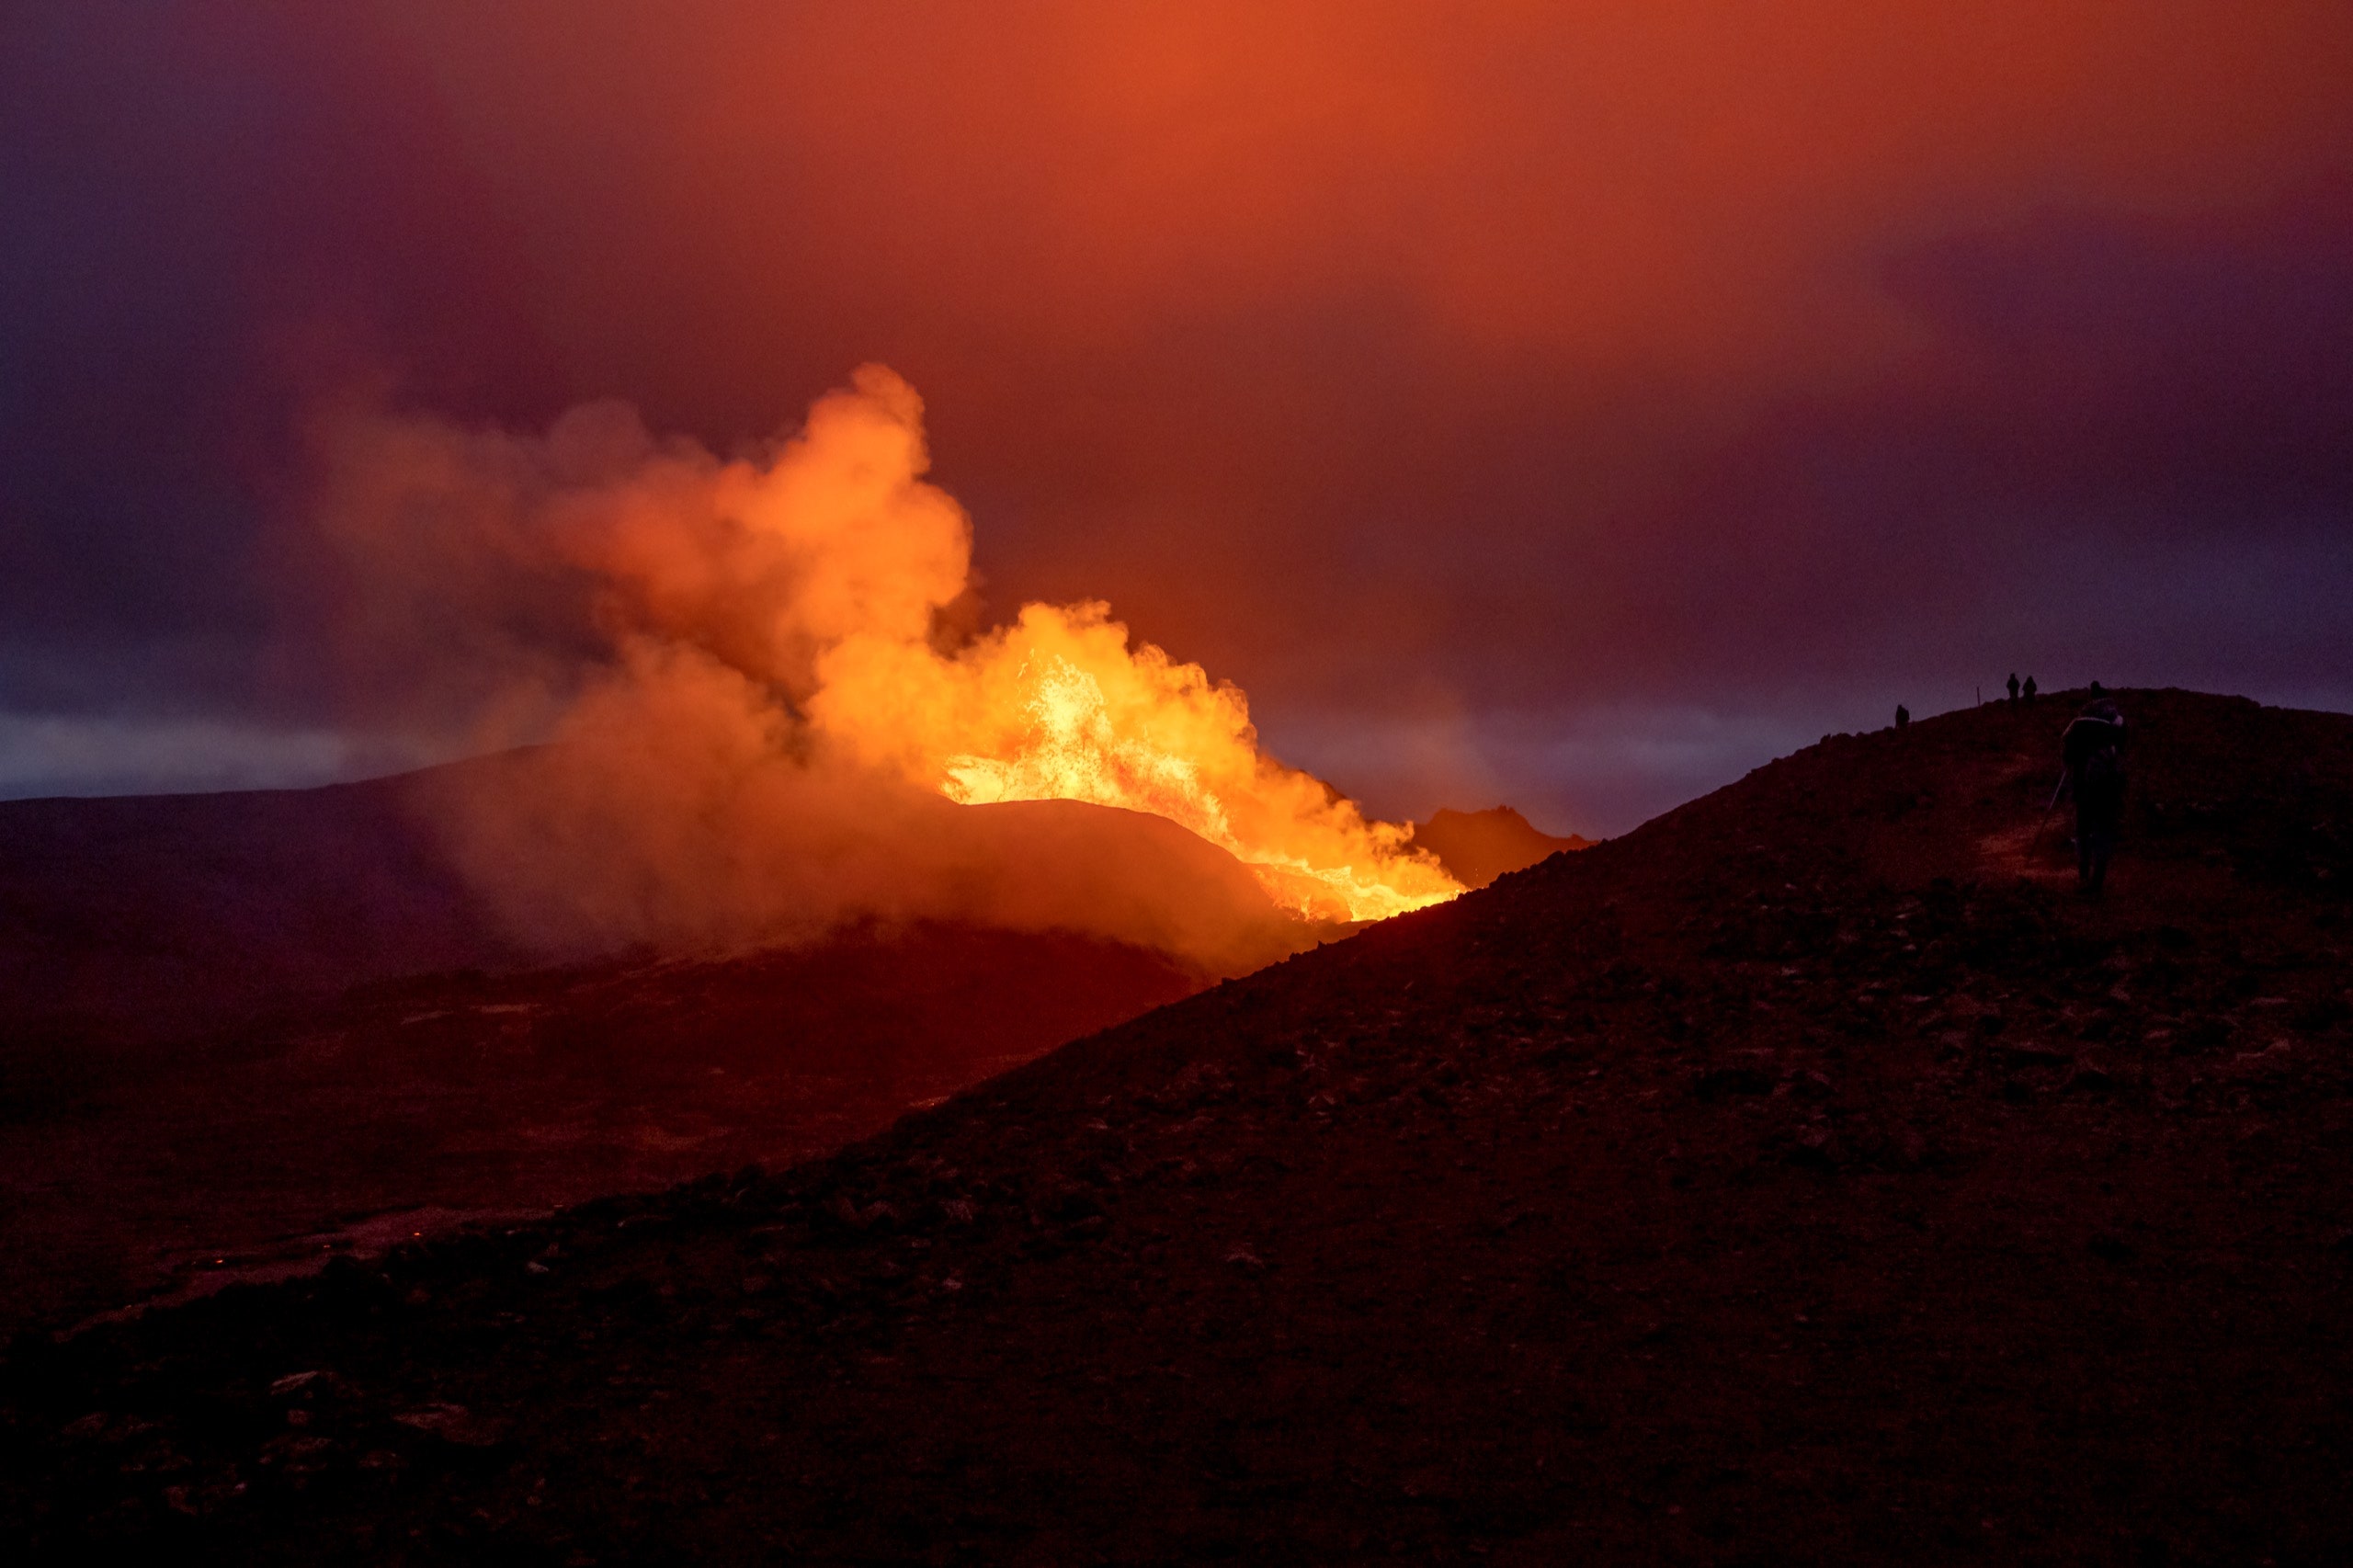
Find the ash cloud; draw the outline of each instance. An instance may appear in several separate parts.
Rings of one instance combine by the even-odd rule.
[[[1029,606],[1012,627],[969,632],[972,526],[961,506],[929,482],[918,397],[893,373],[871,365],[814,404],[798,433],[732,460],[650,434],[634,412],[610,403],[573,410],[539,437],[348,408],[322,419],[318,527],[338,564],[329,598],[351,706],[408,727],[422,745],[477,751],[545,741],[509,757],[483,788],[435,797],[452,851],[519,936],[561,951],[631,946],[702,949],[808,937],[850,918],[943,919],[1087,931],[1173,952],[1209,972],[1239,972],[1315,940],[1321,923],[1396,912],[1459,891],[1433,862],[1322,785],[1261,755],[1241,694],[1131,638],[1099,606]]]

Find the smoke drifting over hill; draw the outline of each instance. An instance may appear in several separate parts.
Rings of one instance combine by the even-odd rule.
[[[927,483],[920,399],[896,374],[870,366],[815,404],[798,433],[732,460],[651,434],[632,410],[610,403],[575,409],[538,437],[350,409],[322,423],[322,526],[336,554],[343,663],[367,702],[451,744],[484,747],[551,740],[506,771],[499,789],[458,800],[447,824],[462,863],[520,931],[558,945],[719,946],[811,932],[864,914],[1072,928],[1148,943],[1217,970],[1245,967],[1306,941],[1314,924],[1378,918],[1450,897],[1461,888],[1399,825],[1372,822],[1323,782],[1263,755],[1242,692],[1131,638],[1104,604],[1028,605],[1010,626],[973,628],[970,519],[949,494]],[[1023,802],[1074,801],[1120,812],[1005,809]]]
[[[285,502],[311,478],[299,427],[317,400],[379,378],[394,403],[538,433],[569,406],[614,396],[727,457],[870,358],[925,390],[939,473],[984,522],[979,560],[1004,608],[1107,598],[1140,634],[1244,685],[1274,749],[1392,817],[1506,799],[1545,823],[1618,832],[1822,733],[1961,703],[2007,675],[2191,685],[2342,709],[2353,657],[2353,478],[2341,437],[2353,399],[2353,11],[2314,1],[2013,6],[1403,5],[1382,0],[1156,6],[464,0],[233,6],[0,6],[0,794],[325,781],[377,769],[386,727],[321,678],[306,520]]]

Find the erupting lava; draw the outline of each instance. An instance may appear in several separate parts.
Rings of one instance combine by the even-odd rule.
[[[1160,814],[1227,850],[1248,866],[1277,903],[1306,918],[1335,921],[1377,920],[1457,896],[1461,887],[1427,855],[1408,848],[1409,828],[1367,821],[1354,804],[1313,777],[1280,765],[1260,753],[1243,693],[1147,643],[1131,648],[1127,630],[1099,602],[1074,607],[1027,605],[1013,626],[997,630],[945,660],[919,643],[867,649],[830,665],[818,722],[831,729],[915,744],[900,759],[919,780],[963,804],[1060,798]]]
[[[1368,821],[1358,807],[1327,785],[1262,754],[1243,692],[1149,643],[1134,644],[1103,602],[1067,606],[1027,604],[1015,620],[944,653],[933,642],[929,624],[867,627],[841,638],[818,654],[807,712],[818,733],[869,765],[885,765],[962,804],[1064,799],[1159,814],[1235,855],[1280,906],[1312,921],[1377,920],[1456,897],[1464,890],[1429,854],[1409,847],[1410,827]],[[885,370],[861,370],[858,392],[896,422],[907,491],[945,503],[947,497],[917,479],[925,466],[915,394]],[[926,562],[958,560],[955,591],[964,590],[970,525],[955,511],[960,531],[952,551],[928,540],[913,556]],[[927,520],[953,506],[922,507]],[[825,404],[811,417],[813,442]]]

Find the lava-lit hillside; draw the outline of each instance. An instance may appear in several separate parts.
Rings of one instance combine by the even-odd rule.
[[[20,1336],[0,1372],[0,1511],[44,1557],[112,1548],[302,1562],[341,1553],[408,1561],[2336,1561],[2353,1538],[2342,1403],[2353,1358],[2339,1330],[2353,1281],[2353,1006],[2345,958],[2353,721],[2173,692],[2123,694],[2136,733],[2125,845],[2104,902],[2076,895],[2057,822],[2029,861],[2069,699],[1972,710],[1811,748],[1635,832],[1097,1034],[813,1165],[734,1175],[430,1244],[54,1340]]]

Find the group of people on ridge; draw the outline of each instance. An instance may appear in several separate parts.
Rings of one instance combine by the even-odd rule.
[[[2087,895],[2097,897],[2103,892],[2121,820],[2126,784],[2123,758],[2129,734],[2123,714],[2097,679],[2089,687],[2091,700],[2066,727],[2062,737],[2063,771],[2044,817],[2063,801],[2073,800],[2076,820],[2075,843],[2079,884]],[[2023,681],[2013,672],[2006,682],[2010,703],[2035,700],[2038,682],[2030,674]],[[1911,716],[1906,707],[1897,706],[1896,728],[1907,729]]]

